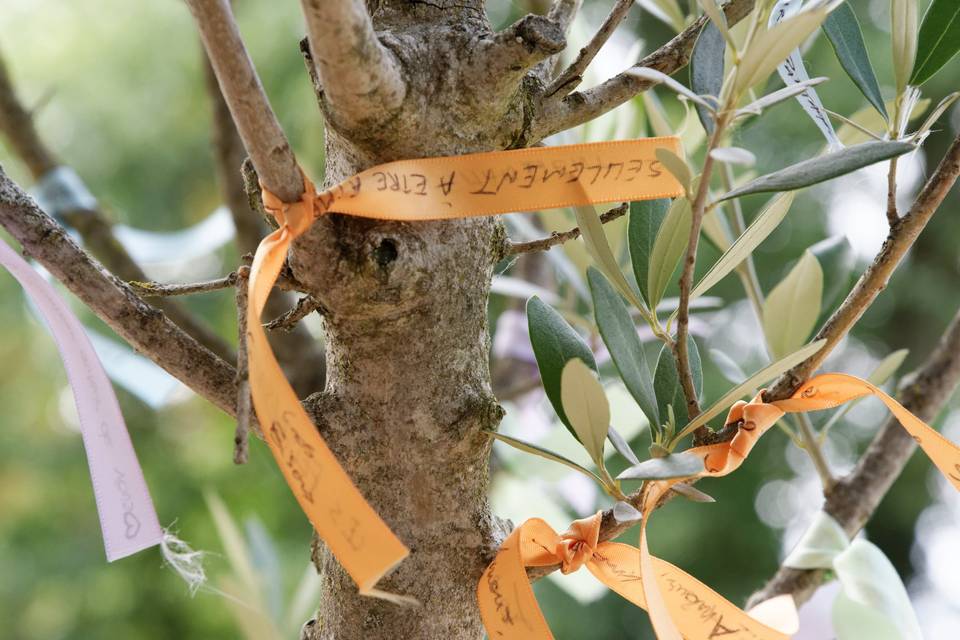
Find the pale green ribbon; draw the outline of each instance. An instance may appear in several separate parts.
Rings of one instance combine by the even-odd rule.
[[[829,515],[821,511],[784,562],[784,566],[799,569],[828,569],[834,572],[842,588],[833,604],[832,619],[837,640],[923,640],[920,626],[903,583],[893,565],[878,547],[863,539],[849,540],[843,528]]]

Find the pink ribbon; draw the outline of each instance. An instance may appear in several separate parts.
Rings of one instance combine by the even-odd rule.
[[[108,561],[113,561],[161,543],[164,535],[112,387],[81,323],[54,289],[22,258],[4,242],[0,242],[0,262],[20,283],[39,310],[50,330],[63,360],[76,404]]]

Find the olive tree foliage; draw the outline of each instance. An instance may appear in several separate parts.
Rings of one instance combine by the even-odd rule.
[[[599,215],[592,207],[575,210],[576,228],[540,238],[511,238],[498,217],[412,224],[326,215],[295,243],[278,287],[302,295],[293,310],[287,296],[276,295],[273,345],[312,420],[363,494],[413,553],[383,582],[383,588],[415,597],[421,605],[411,609],[361,595],[319,539],[310,554],[321,577],[321,597],[302,638],[482,638],[475,596],[476,583],[510,528],[489,507],[489,458],[494,438],[586,473],[611,498],[600,539],[612,539],[631,527],[613,517],[613,502],[640,506],[646,481],[691,473],[684,447],[727,440],[734,434],[716,421],[732,403],[765,387],[767,400],[784,399],[817,370],[876,299],[960,174],[960,139],[954,140],[909,207],[897,209],[897,159],[919,151],[958,95],[923,96],[923,87],[960,49],[955,2],[934,0],[921,22],[914,0],[891,0],[892,36],[888,51],[867,53],[854,10],[841,0],[644,1],[642,7],[677,32],[635,64],[594,87],[580,88],[591,62],[632,8],[632,0],[612,1],[608,18],[577,55],[564,56],[568,28],[580,7],[578,0],[557,0],[500,31],[492,29],[482,0],[301,0],[307,35],[301,46],[326,129],[326,187],[380,162],[554,144],[552,136],[593,120],[642,94],[639,130],[671,135],[671,117],[661,106],[676,101],[688,110],[684,157],[661,151],[657,160],[685,186],[678,199],[627,203]],[[98,210],[60,220],[75,227],[99,262],[71,241],[60,224],[40,210],[4,174],[0,199],[0,224],[127,342],[239,421],[237,460],[243,461],[250,417],[242,339],[238,354],[168,297],[151,306],[149,299],[244,284],[246,267],[218,282],[186,287],[130,285],[143,274],[110,236],[110,224]],[[293,150],[268,102],[226,0],[188,0],[210,62],[209,82],[217,105],[217,149],[222,184],[245,252],[266,232],[258,183],[289,203],[301,197],[304,183]],[[532,297],[525,308],[544,393],[593,464],[580,464],[535,443],[497,434],[501,396],[514,392],[491,378],[486,306],[496,270],[582,236],[590,264],[558,304]],[[889,190],[875,224],[888,226],[888,239],[851,289],[836,290],[829,275],[851,267],[845,243],[817,243],[798,256],[785,256],[786,275],[773,287],[762,289],[751,255],[787,216],[804,189],[879,162],[888,168]],[[838,478],[821,452],[825,433],[802,416],[781,430],[812,459],[825,489],[825,510],[851,536],[864,525],[915,446],[892,424],[886,424],[852,473]],[[690,316],[707,293],[730,274],[739,281],[760,327],[769,362],[751,374],[726,353],[700,353]],[[756,151],[736,146],[738,131],[784,102],[797,100],[825,140],[821,151],[773,171],[756,165]],[[957,321],[900,395],[907,407],[926,420],[935,415],[960,379],[960,325]],[[649,424],[649,441],[628,443],[604,420],[583,420],[608,402],[597,376],[596,335],[605,345],[614,366],[603,371],[620,379]],[[816,92],[826,78],[808,76],[802,47],[820,38],[829,41],[843,69],[863,96],[864,109],[844,115],[828,110]],[[4,73],[0,121],[7,137],[38,179],[58,165],[16,100]],[[823,580],[824,572],[782,568],[756,599],[789,592],[801,603]],[[708,359],[731,378],[729,391],[716,398],[704,398],[702,363]],[[322,349],[297,322],[314,311],[324,319]],[[877,80],[870,56],[892,55],[894,78]],[[607,469],[606,441],[630,466],[618,479]],[[603,224],[629,215],[626,238],[608,238]],[[748,225],[741,198],[766,199]],[[890,378],[902,358],[893,357],[875,372],[875,381]],[[720,258],[704,265],[703,243],[711,244]],[[676,491],[693,500],[710,498],[691,486]],[[659,344],[654,361],[638,330]],[[676,283],[680,297],[669,306],[664,295]],[[532,284],[555,287],[533,269]]]

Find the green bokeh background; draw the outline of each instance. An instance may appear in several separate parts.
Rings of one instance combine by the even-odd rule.
[[[174,0],[5,0],[0,11],[0,47],[24,101],[35,106],[39,132],[63,161],[76,168],[113,220],[149,230],[175,230],[199,221],[220,202],[210,151],[210,110],[202,76],[198,41],[186,5]],[[25,305],[23,294],[11,277],[0,274],[0,509],[0,637],[22,639],[93,638],[237,638],[238,628],[223,598],[205,592],[191,598],[177,575],[163,567],[157,551],[147,551],[109,566],[105,563],[80,437],[68,425],[71,401],[54,343]],[[197,548],[212,551],[206,566],[214,577],[228,569],[202,492],[219,492],[237,519],[259,518],[277,549],[287,594],[306,566],[311,531],[264,447],[254,443],[250,464],[238,468],[231,463],[233,422],[199,398],[156,412],[120,389],[120,401],[161,518]],[[720,503],[709,507],[675,500],[651,526],[656,553],[676,561],[732,600],[741,601],[776,568],[780,546],[778,533],[758,523],[753,501],[762,482],[794,475],[784,462],[782,438],[773,433],[751,457],[751,464],[728,479],[702,484]],[[878,357],[902,347],[912,350],[904,370],[914,367],[934,345],[960,300],[957,246],[960,198],[954,190],[880,300],[866,315],[854,335]],[[304,32],[297,2],[237,1],[240,25],[274,107],[307,171],[319,176],[323,166],[323,128],[297,46]],[[650,637],[643,613],[611,594],[586,608],[548,581],[536,588],[558,638]],[[909,554],[916,517],[930,500],[927,462],[917,455],[880,509],[868,531],[907,579],[914,571]],[[760,167],[779,167],[817,152],[823,141],[797,104],[787,102],[742,131],[737,142],[757,153]],[[762,285],[769,291],[804,248],[826,236],[826,214],[819,198],[801,195],[785,223],[756,254]],[[839,67],[828,44],[820,37],[805,56],[811,74],[834,78],[819,91],[829,108],[850,115],[866,103]],[[886,96],[891,92],[892,78],[885,1],[852,0]],[[222,292],[188,303],[225,336],[235,335],[232,295]],[[667,27],[635,8],[622,32],[646,41],[645,52],[672,35]],[[956,108],[943,117],[924,149],[930,172],[960,124]],[[923,89],[935,102],[958,86],[960,61],[954,60]],[[30,186],[29,176],[7,147],[0,146],[0,163],[21,185]],[[523,14],[522,4],[495,0],[488,7],[501,25]],[[708,364],[706,397],[717,398],[729,384]],[[730,301],[743,298],[736,281],[728,278],[715,292]],[[596,23],[610,3],[588,1],[585,9]],[[238,261],[234,250],[221,251],[225,273]],[[875,225],[885,225],[882,194],[877,193]],[[681,118],[676,100],[661,94],[676,122]],[[490,313],[494,320],[505,301],[494,298]],[[102,330],[103,326],[77,305],[82,318]],[[748,214],[764,201],[747,199]]]

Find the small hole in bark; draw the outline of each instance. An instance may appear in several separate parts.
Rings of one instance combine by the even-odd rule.
[[[385,267],[398,258],[398,249],[394,240],[390,239],[383,239],[373,252],[373,258],[381,267]]]

